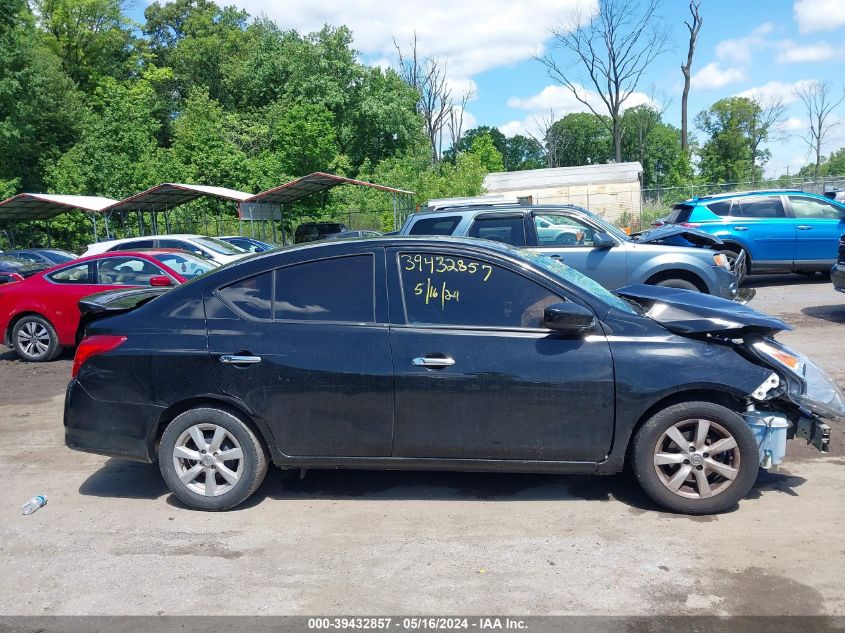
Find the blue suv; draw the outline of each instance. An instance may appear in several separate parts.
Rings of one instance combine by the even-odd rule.
[[[839,239],[845,232],[845,205],[820,195],[794,190],[768,190],[762,191],[726,193],[695,198],[675,205],[666,223],[701,229],[720,238],[726,245],[725,254],[735,262],[743,251],[746,255],[744,263],[740,257],[735,271],[740,282],[746,273],[785,272],[812,273],[817,271],[828,272],[836,261]]]

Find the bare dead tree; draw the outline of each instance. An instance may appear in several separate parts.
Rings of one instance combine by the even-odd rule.
[[[780,127],[786,111],[782,98],[776,96],[766,100],[755,98],[750,99],[759,109],[758,115],[753,118],[749,132],[749,138],[751,146],[751,170],[752,178],[754,180],[759,159],[767,159],[770,155],[767,151],[761,150],[762,145],[769,141],[778,140],[782,135]]]
[[[417,111],[423,116],[427,136],[431,145],[433,159],[436,161],[441,159],[444,130],[452,119],[452,113],[455,107],[450,87],[447,80],[447,62],[435,57],[420,57],[418,53],[418,40],[415,32],[409,52],[405,54],[394,38],[394,43],[399,59],[399,71],[404,80],[418,91]]]
[[[456,148],[462,136],[463,132],[464,115],[467,103],[474,95],[473,90],[469,89],[462,94],[460,105],[454,104],[449,113],[449,119],[447,125],[450,135],[451,147]]]
[[[533,121],[536,133],[526,129],[526,134],[546,150],[546,157],[547,167],[551,168],[559,166],[559,149],[562,140],[553,126],[557,120],[553,109],[550,109],[548,115],[542,115],[539,117],[533,117]]]
[[[795,94],[803,103],[810,122],[810,129],[803,139],[808,146],[815,154],[815,165],[814,176],[818,177],[820,171],[823,143],[829,131],[839,123],[839,121],[829,121],[830,115],[845,99],[845,93],[837,99],[832,93],[833,85],[828,81],[816,81],[795,90]]]
[[[681,68],[684,78],[684,85],[681,104],[681,146],[684,151],[688,148],[688,99],[691,81],[691,69],[699,32],[703,23],[703,19],[700,13],[700,8],[701,0],[691,0],[689,4],[689,9],[692,16],[692,24],[686,21],[684,23],[690,32],[688,52],[686,64],[682,64]]]
[[[569,22],[553,29],[555,47],[567,51],[571,58],[569,65],[563,66],[550,54],[539,59],[546,67],[551,78],[570,90],[575,98],[598,117],[601,105],[594,105],[589,92],[594,89],[611,121],[606,124],[614,139],[615,161],[621,161],[621,121],[624,103],[635,90],[644,72],[655,59],[670,48],[669,31],[659,25],[658,12],[662,0],[646,0],[644,6],[637,0],[600,0],[598,14],[590,21],[577,11]],[[579,80],[578,66],[586,76],[589,86],[585,87]]]

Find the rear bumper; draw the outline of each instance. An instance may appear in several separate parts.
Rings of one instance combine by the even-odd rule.
[[[836,263],[831,270],[831,277],[834,289],[840,292],[845,292],[845,263]]]
[[[99,401],[94,399],[74,378],[67,387],[64,412],[65,444],[75,450],[151,463],[155,458],[154,440],[160,418],[165,408],[154,405]]]

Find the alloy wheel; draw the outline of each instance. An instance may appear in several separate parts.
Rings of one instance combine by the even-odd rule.
[[[47,353],[50,346],[50,333],[44,325],[36,321],[26,321],[20,328],[17,335],[17,341],[20,349],[27,355],[34,358],[40,357]]]
[[[715,496],[730,488],[740,471],[740,451],[737,441],[730,432],[716,422],[705,419],[686,419],[671,426],[661,435],[654,448],[653,463],[660,482],[675,495],[692,499],[701,499]]]
[[[234,436],[223,427],[215,424],[208,423],[191,426],[180,435],[176,442],[173,452],[173,463],[178,477],[188,489],[198,494],[209,497],[219,496],[228,492],[240,481],[244,468],[244,458],[242,448]]]

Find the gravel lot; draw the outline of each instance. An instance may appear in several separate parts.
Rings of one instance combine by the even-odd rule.
[[[845,545],[834,537],[845,528],[845,449],[841,425],[834,428],[833,449],[827,457],[792,441],[789,461],[777,472],[765,473],[737,511],[715,517],[689,518],[657,510],[626,476],[594,477],[490,474],[311,471],[303,481],[273,468],[258,493],[244,508],[218,515],[185,510],[168,493],[155,466],[71,452],[62,445],[62,396],[70,371],[70,357],[45,365],[22,364],[9,352],[0,354],[0,564],[0,614],[319,614],[408,613],[668,615],[677,614],[845,614]],[[834,293],[828,279],[779,276],[752,279],[758,293],[751,306],[783,317],[796,328],[779,338],[810,355],[845,385],[845,295]],[[46,494],[49,504],[30,517],[19,516],[20,505],[33,494]]]

